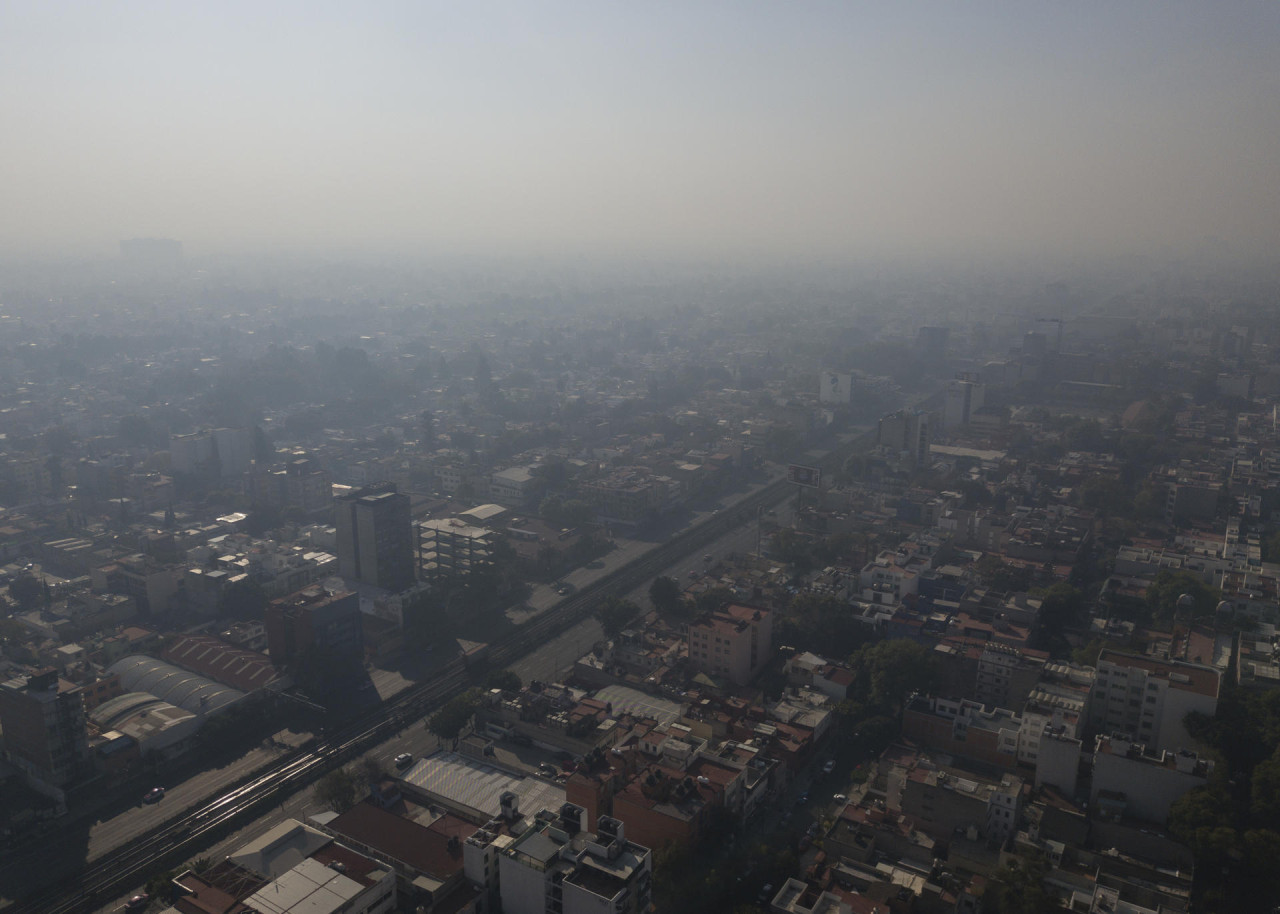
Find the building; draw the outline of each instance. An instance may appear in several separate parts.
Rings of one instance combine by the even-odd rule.
[[[253,436],[248,428],[220,428],[206,430],[184,435],[171,435],[169,443],[171,468],[175,474],[218,476],[224,478],[239,477],[249,466],[253,456]]]
[[[773,618],[771,612],[733,604],[719,611],[703,617],[689,626],[689,661],[695,668],[717,675],[725,676],[739,685],[746,685],[760,672],[773,656],[772,633]]]
[[[1005,709],[985,707],[970,700],[958,701],[935,697],[917,696],[908,703],[903,716],[903,735],[933,749],[996,767],[1011,768],[1016,767],[1021,717]]]
[[[911,466],[922,466],[928,463],[931,440],[931,419],[927,412],[920,410],[901,410],[879,420],[877,432],[877,446],[902,459]]]
[[[268,650],[272,665],[291,674],[301,686],[322,691],[332,682],[357,673],[363,668],[364,656],[362,620],[358,595],[350,591],[331,593],[319,585],[312,585],[289,596],[271,601],[266,610]]]
[[[337,500],[335,518],[339,572],[345,578],[393,591],[403,590],[414,582],[414,548],[409,497],[399,493],[394,483],[383,483],[354,490]]]
[[[397,908],[396,875],[392,869],[333,840],[328,835],[290,818],[228,856],[227,861],[262,878],[266,882],[245,898],[230,898],[244,906],[225,906],[223,910],[247,910],[267,914],[384,914]]]
[[[453,517],[424,521],[418,526],[419,566],[423,580],[464,576],[477,568],[492,565],[496,534],[486,527],[470,524],[461,518]]]
[[[823,370],[820,375],[819,394],[819,402],[826,404],[848,405],[851,401],[852,395],[852,377],[850,373],[831,370]]]
[[[79,690],[73,683],[60,679],[55,669],[44,669],[26,676],[21,676],[0,683],[0,725],[2,729],[5,758],[35,780],[60,789],[90,775],[92,763],[87,734],[84,704]]]
[[[985,386],[975,377],[968,375],[962,375],[946,383],[943,394],[943,424],[945,428],[953,428],[969,424],[974,414],[983,407],[985,400]]]
[[[1098,660],[1092,705],[1092,723],[1098,731],[1111,734],[1126,734],[1129,738],[1158,750],[1176,750],[1191,746],[1193,742],[1182,723],[1187,714],[1196,711],[1211,717],[1216,711],[1220,687],[1221,673],[1212,667],[1172,660],[1166,661],[1103,649]]]
[[[1131,817],[1163,825],[1174,801],[1191,789],[1205,785],[1214,767],[1213,761],[1201,759],[1193,752],[1186,750],[1148,755],[1143,745],[1117,738],[1098,735],[1095,746],[1090,803],[1098,816],[1105,818]]]
[[[502,910],[507,914],[596,914],[638,914],[649,910],[651,901],[652,855],[649,849],[626,840],[623,822],[605,815],[599,818],[595,834],[583,830],[581,820],[586,811],[566,802],[557,813],[541,811],[530,826],[502,848],[497,858]]]
[[[1024,789],[1022,777],[1009,773],[1000,774],[999,779],[981,777],[970,772],[938,765],[921,757],[910,755],[890,766],[886,781],[888,787],[886,799],[887,808],[907,814],[922,831],[941,839],[973,828],[985,839],[1002,843],[1016,831]]]
[[[537,487],[538,480],[528,466],[518,466],[494,472],[489,478],[489,495],[494,501],[509,507],[521,507],[529,500]]]

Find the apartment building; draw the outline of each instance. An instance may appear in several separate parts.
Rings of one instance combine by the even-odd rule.
[[[1212,716],[1216,711],[1221,682],[1221,672],[1211,667],[1171,660],[1161,660],[1104,649],[1099,656],[1092,705],[1092,721],[1095,729],[1108,734],[1126,734],[1133,739],[1157,750],[1175,750],[1191,746],[1193,741],[1183,725],[1184,716],[1193,711]]]

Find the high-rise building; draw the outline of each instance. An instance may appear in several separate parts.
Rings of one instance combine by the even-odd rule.
[[[396,592],[408,587],[415,581],[413,533],[408,496],[399,493],[394,483],[380,483],[351,491],[337,500],[335,515],[339,572],[345,578]]]
[[[323,693],[332,684],[360,671],[364,660],[363,625],[358,595],[349,591],[331,593],[319,585],[313,585],[274,601],[267,606],[265,617],[269,655],[273,665],[290,673],[304,687]]]
[[[46,669],[0,683],[0,726],[3,730],[5,756],[12,763],[35,779],[55,787],[64,787],[87,777],[92,770],[83,699],[78,686],[60,678],[55,669]]]
[[[944,390],[944,401],[943,418],[946,429],[969,424],[974,413],[983,407],[985,399],[985,387],[976,376],[965,374],[949,381]]]
[[[923,466],[928,462],[931,439],[930,414],[921,410],[901,410],[880,420],[878,426],[877,444],[894,454],[904,456],[912,466]]]

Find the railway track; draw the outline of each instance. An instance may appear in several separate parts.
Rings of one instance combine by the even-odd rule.
[[[386,701],[377,711],[271,763],[228,792],[209,799],[151,831],[116,848],[88,863],[82,871],[4,909],[9,914],[79,914],[97,907],[143,881],[147,874],[192,858],[253,814],[314,782],[318,778],[393,736],[405,724],[427,713],[476,682],[476,674],[459,659],[449,663],[429,679]],[[735,506],[681,533],[632,562],[600,578],[490,647],[489,666],[504,667],[542,645],[546,640],[589,617],[601,599],[630,592],[681,559],[745,523],[755,520],[760,509],[772,507],[789,495],[790,483],[778,480],[741,499]],[[874,441],[874,432],[867,432],[813,461],[827,473],[839,468],[848,455]]]

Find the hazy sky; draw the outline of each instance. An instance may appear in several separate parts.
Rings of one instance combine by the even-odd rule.
[[[1280,4],[1198,0],[1193,3],[658,2],[508,3],[49,2],[0,0],[0,244],[11,253],[50,247],[109,252],[122,237],[182,238],[190,252],[310,246],[410,251],[437,247],[827,259],[951,255],[1068,256],[1185,249],[1213,237],[1242,252],[1280,251]]]

